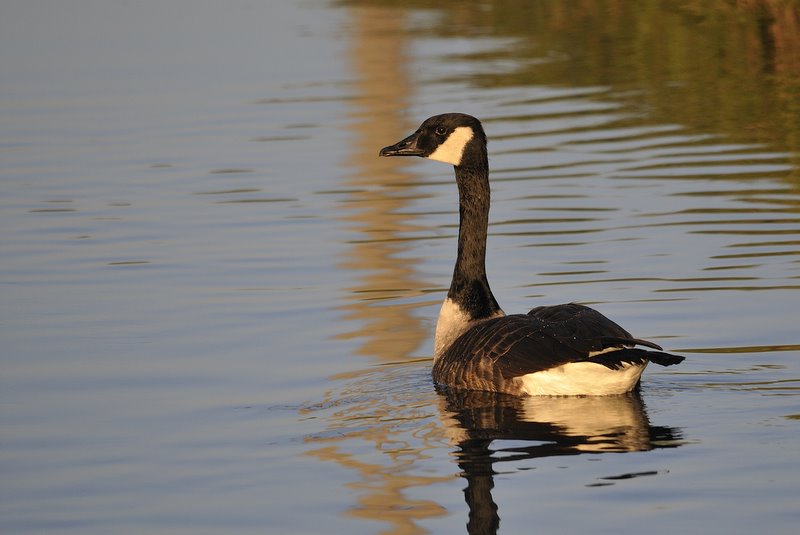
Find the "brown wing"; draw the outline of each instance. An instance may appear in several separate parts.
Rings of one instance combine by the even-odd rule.
[[[537,307],[528,312],[528,316],[547,322],[550,331],[564,343],[569,344],[586,353],[599,351],[612,347],[619,347],[640,345],[659,350],[663,350],[659,345],[645,340],[633,338],[629,332],[594,309],[574,303],[558,305]]]
[[[457,385],[475,389],[494,390],[518,376],[545,370],[571,362],[586,361],[591,353],[614,347],[623,348],[641,345],[661,350],[659,346],[651,342],[634,338],[620,326],[593,309],[577,304],[536,307],[525,315],[512,315],[487,320],[476,325],[461,335],[435,363],[433,372],[435,381],[440,384]],[[654,362],[667,361],[672,357],[683,360],[672,355],[635,349],[628,349],[604,354],[603,358],[593,357],[592,361],[614,369],[624,362],[644,362],[652,352]]]

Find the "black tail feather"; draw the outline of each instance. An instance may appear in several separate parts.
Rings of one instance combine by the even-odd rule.
[[[648,361],[663,366],[668,366],[678,364],[683,361],[685,357],[663,352],[631,348],[626,348],[616,351],[612,351],[587,358],[586,361],[593,362],[603,365],[611,369],[618,369],[622,367],[626,364],[643,364]]]
[[[664,366],[669,366],[678,364],[682,362],[685,358],[685,357],[664,352],[654,351],[647,351],[647,358],[652,362],[659,365]]]
[[[646,340],[634,338],[625,338],[605,336],[600,339],[603,348],[640,345],[661,351],[663,348],[657,344]]]

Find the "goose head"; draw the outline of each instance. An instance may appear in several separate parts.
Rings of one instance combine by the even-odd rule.
[[[425,120],[414,133],[393,145],[387,146],[380,150],[380,156],[416,156],[447,163],[457,167],[467,166],[472,167],[486,166],[486,137],[480,121],[474,117],[460,113],[448,113],[431,117]]]

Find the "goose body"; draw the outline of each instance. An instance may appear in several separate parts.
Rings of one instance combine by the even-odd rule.
[[[665,366],[681,363],[684,357],[662,352],[659,346],[651,342],[635,338],[624,329],[594,309],[574,303],[534,308],[526,314],[505,315],[492,294],[485,272],[485,258],[490,196],[487,142],[481,123],[474,117],[456,112],[429,117],[414,133],[397,143],[381,149],[380,156],[416,156],[453,164],[459,192],[459,223],[458,251],[452,281],[438,318],[434,346],[433,380],[446,387],[507,393],[515,395],[600,395],[621,394],[637,388],[642,373],[649,362]]]

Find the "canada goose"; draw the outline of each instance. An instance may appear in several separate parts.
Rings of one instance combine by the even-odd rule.
[[[416,156],[453,164],[459,193],[459,217],[458,252],[451,284],[437,321],[434,346],[433,381],[446,387],[507,393],[514,395],[597,395],[621,394],[635,389],[648,362],[666,366],[680,363],[684,357],[661,352],[657,344],[632,337],[627,331],[595,310],[577,303],[536,307],[526,314],[505,315],[490,290],[485,271],[485,259],[490,193],[486,135],[480,122],[472,116],[459,113],[449,113],[431,117],[423,122],[416,132],[395,144],[381,149],[380,156]],[[657,351],[635,348],[637,344]]]

